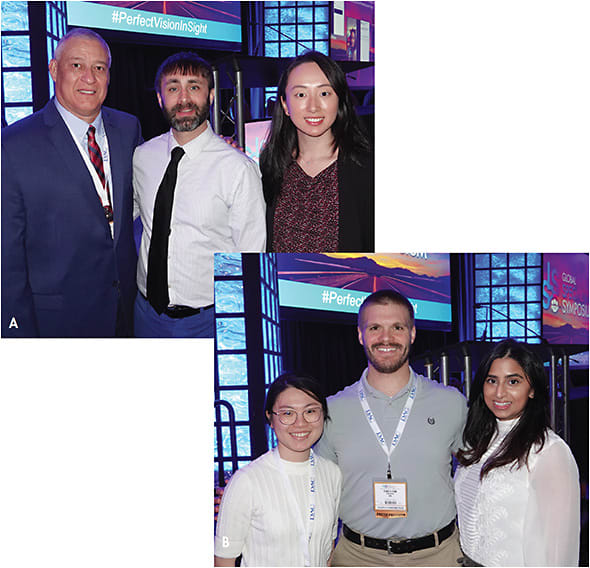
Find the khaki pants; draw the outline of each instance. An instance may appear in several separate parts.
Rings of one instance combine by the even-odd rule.
[[[404,554],[390,554],[386,551],[363,546],[353,543],[341,534],[333,556],[332,566],[366,566],[370,567],[385,566],[444,566],[448,567],[459,566],[458,559],[463,556],[460,548],[458,531],[455,527],[454,533],[447,539],[437,546]]]

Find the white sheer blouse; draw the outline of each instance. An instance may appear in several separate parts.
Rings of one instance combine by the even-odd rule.
[[[459,467],[455,475],[455,491],[462,551],[472,559],[485,566],[577,566],[579,551],[580,513],[580,491],[577,465],[567,444],[552,431],[548,430],[546,442],[540,452],[531,451],[528,466],[517,469],[506,466],[494,469],[480,481],[479,476],[482,466],[519,419],[507,421],[497,421],[499,432],[478,464],[467,467]]]

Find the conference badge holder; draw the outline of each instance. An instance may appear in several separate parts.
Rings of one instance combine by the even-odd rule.
[[[371,410],[361,381],[359,381],[358,390],[359,401],[369,425],[373,431],[378,442],[387,458],[386,479],[373,479],[373,502],[376,518],[402,518],[407,517],[407,481],[399,476],[396,480],[392,477],[391,464],[391,457],[399,443],[411,412],[418,388],[416,382],[410,374],[410,386],[408,395],[389,449],[388,449],[382,432]]]
[[[376,518],[402,518],[407,517],[407,481],[395,481],[388,479],[386,480],[373,480],[373,489],[374,509]]]

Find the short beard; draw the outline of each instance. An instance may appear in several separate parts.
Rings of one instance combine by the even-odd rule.
[[[391,374],[396,372],[404,366],[409,359],[409,349],[406,349],[401,355],[399,359],[389,364],[381,364],[374,358],[370,348],[364,346],[364,348],[367,358],[371,364],[372,367],[377,371],[384,374]],[[401,347],[403,346],[395,344],[391,346]]]
[[[189,132],[195,130],[208,119],[210,110],[210,104],[208,100],[207,102],[202,108],[195,104],[183,105],[177,105],[173,107],[168,111],[164,106],[162,109],[164,117],[173,129],[179,132]],[[192,118],[177,119],[174,114],[182,108],[183,109],[190,108],[196,111],[195,116]]]

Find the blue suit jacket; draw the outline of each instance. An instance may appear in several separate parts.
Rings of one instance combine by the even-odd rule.
[[[140,122],[132,115],[104,107],[102,113],[109,144],[115,233],[113,239],[89,172],[69,131],[51,100],[42,110],[2,130],[1,199],[2,304],[1,329],[2,337],[113,337],[115,333],[119,304],[126,332],[132,334],[133,307],[136,291],[135,275],[137,258],[133,235],[132,157],[134,149],[141,141]]]

